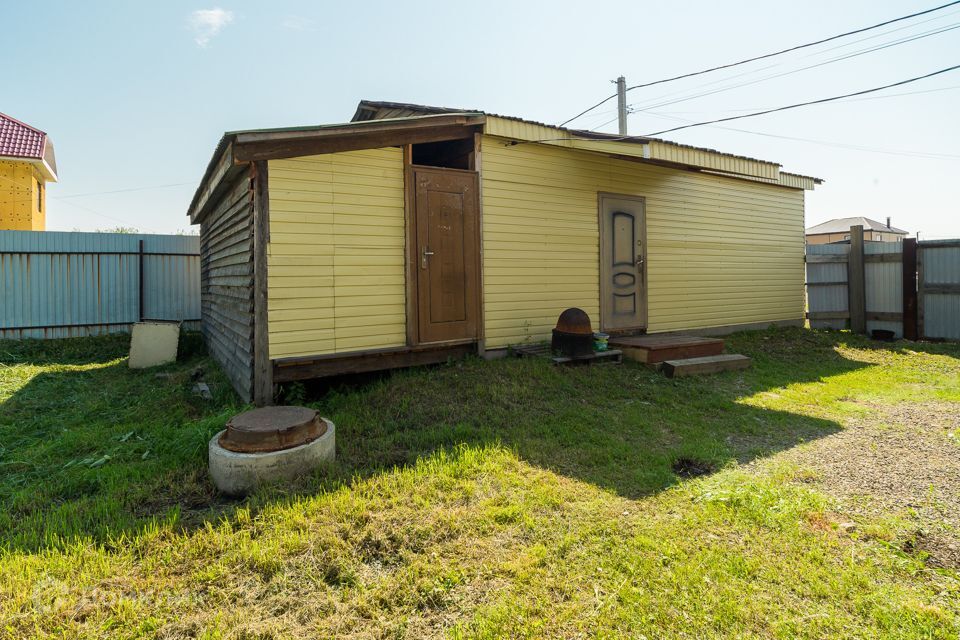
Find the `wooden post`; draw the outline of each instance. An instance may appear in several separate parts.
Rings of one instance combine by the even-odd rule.
[[[848,258],[848,290],[851,330],[855,333],[866,334],[865,274],[864,247],[863,228],[862,224],[850,227],[850,250]]]
[[[918,339],[924,339],[925,335],[924,309],[925,303],[924,255],[924,248],[917,239],[916,261],[917,269],[916,285],[918,290],[917,297],[917,331]]]
[[[253,214],[253,263],[254,269],[253,314],[254,318],[253,343],[253,401],[256,406],[273,405],[274,397],[273,370],[269,354],[267,264],[267,247],[269,237],[268,162],[260,160],[252,164],[252,176],[254,183]]]
[[[911,340],[918,340],[917,269],[917,242],[915,238],[908,238],[903,240],[902,247],[902,317],[904,338]]]

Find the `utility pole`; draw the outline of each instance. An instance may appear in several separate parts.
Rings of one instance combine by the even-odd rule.
[[[628,136],[627,121],[626,88],[625,77],[621,75],[616,79],[618,104],[618,112],[619,134],[622,136]]]

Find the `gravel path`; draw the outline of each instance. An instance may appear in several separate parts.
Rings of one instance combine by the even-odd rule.
[[[916,526],[915,539],[907,542],[905,550],[926,551],[928,565],[960,569],[960,403],[942,402],[904,403],[894,406],[857,403],[869,410],[865,416],[847,422],[843,430],[802,447],[784,452],[779,457],[820,472],[818,482],[822,489],[840,499],[843,509],[851,514],[872,516],[891,512],[905,517]]]

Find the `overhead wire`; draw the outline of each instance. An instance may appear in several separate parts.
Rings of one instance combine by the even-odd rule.
[[[650,133],[650,137],[684,129],[722,122],[747,118],[818,104],[831,102],[845,98],[869,94],[886,89],[911,83],[960,69],[960,64],[923,75],[881,86],[837,96],[808,101],[741,115],[694,123]]]
[[[813,144],[850,150],[901,156],[940,160],[960,160],[960,155],[935,152],[900,150],[885,149],[838,142],[783,135],[719,125],[709,125],[710,128],[786,140]],[[646,115],[682,122],[694,122],[686,119],[655,112],[645,112]]]
[[[642,111],[680,103],[707,96],[716,94],[786,76],[878,51],[929,37],[960,28],[960,22],[951,25],[903,39],[865,49],[796,69],[766,76],[746,82],[730,85],[712,90],[693,94],[684,97],[657,103],[650,101],[641,105],[635,105],[636,109]]]
[[[798,45],[781,50],[714,67],[628,87],[627,91],[656,85],[705,74],[777,56],[839,39],[931,13],[960,4],[960,0],[955,0],[949,3],[882,22],[858,29],[846,32],[811,42]],[[592,106],[558,125],[562,127],[616,97],[616,92]]]
[[[883,37],[895,32],[914,28],[922,24],[944,19],[954,15],[960,14],[960,10],[947,14],[890,30],[865,38],[858,39],[854,41],[809,54],[802,58],[809,58],[822,55],[837,49],[849,47],[865,41]],[[922,33],[905,36],[900,39],[877,45],[878,49],[873,49],[873,45],[854,53],[832,59],[821,64],[838,61],[866,53],[888,47],[884,45],[894,46],[942,32],[941,30],[953,30],[955,23],[945,28],[941,26]],[[770,65],[701,84],[700,88],[708,87],[741,77],[753,75],[769,69],[783,66],[782,61]],[[674,91],[649,99],[648,102],[654,102],[683,94],[687,89]],[[812,68],[816,65],[806,67],[782,74],[786,75]],[[730,85],[733,87],[746,86],[757,82],[749,82],[741,85]],[[695,98],[708,93],[695,94]],[[778,75],[773,75],[768,78],[780,77]]]

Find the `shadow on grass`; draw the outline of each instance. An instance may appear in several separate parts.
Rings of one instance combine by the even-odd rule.
[[[710,377],[669,380],[639,365],[557,368],[542,360],[463,361],[430,369],[401,371],[350,387],[326,387],[319,398],[306,389],[306,400],[337,424],[338,463],[290,490],[271,489],[253,499],[253,507],[297,493],[317,493],[461,445],[503,444],[531,463],[633,498],[656,493],[680,481],[676,464],[681,458],[717,470],[735,461],[746,462],[838,431],[839,425],[829,420],[748,406],[737,399],[786,385],[820,380],[872,365],[844,358],[834,347],[854,339],[858,348],[927,350],[927,344],[879,344],[837,333],[783,330],[742,334],[729,338],[727,349],[751,356],[755,365],[749,370]],[[230,415],[242,409],[219,370],[200,354],[159,370],[129,371],[124,360],[126,341],[110,337],[77,344],[73,341],[19,349],[23,359],[4,362],[12,373],[33,354],[44,370],[27,380],[0,382],[16,389],[0,407],[0,546],[29,551],[82,539],[111,544],[159,519],[189,529],[230,515],[236,504],[219,498],[206,477],[206,443]],[[206,402],[190,392],[196,368],[203,368],[216,397]],[[956,355],[957,349],[931,344],[932,352]],[[84,361],[78,351],[89,346],[94,356]],[[18,348],[0,342],[0,354]],[[51,368],[50,363],[77,365]]]

